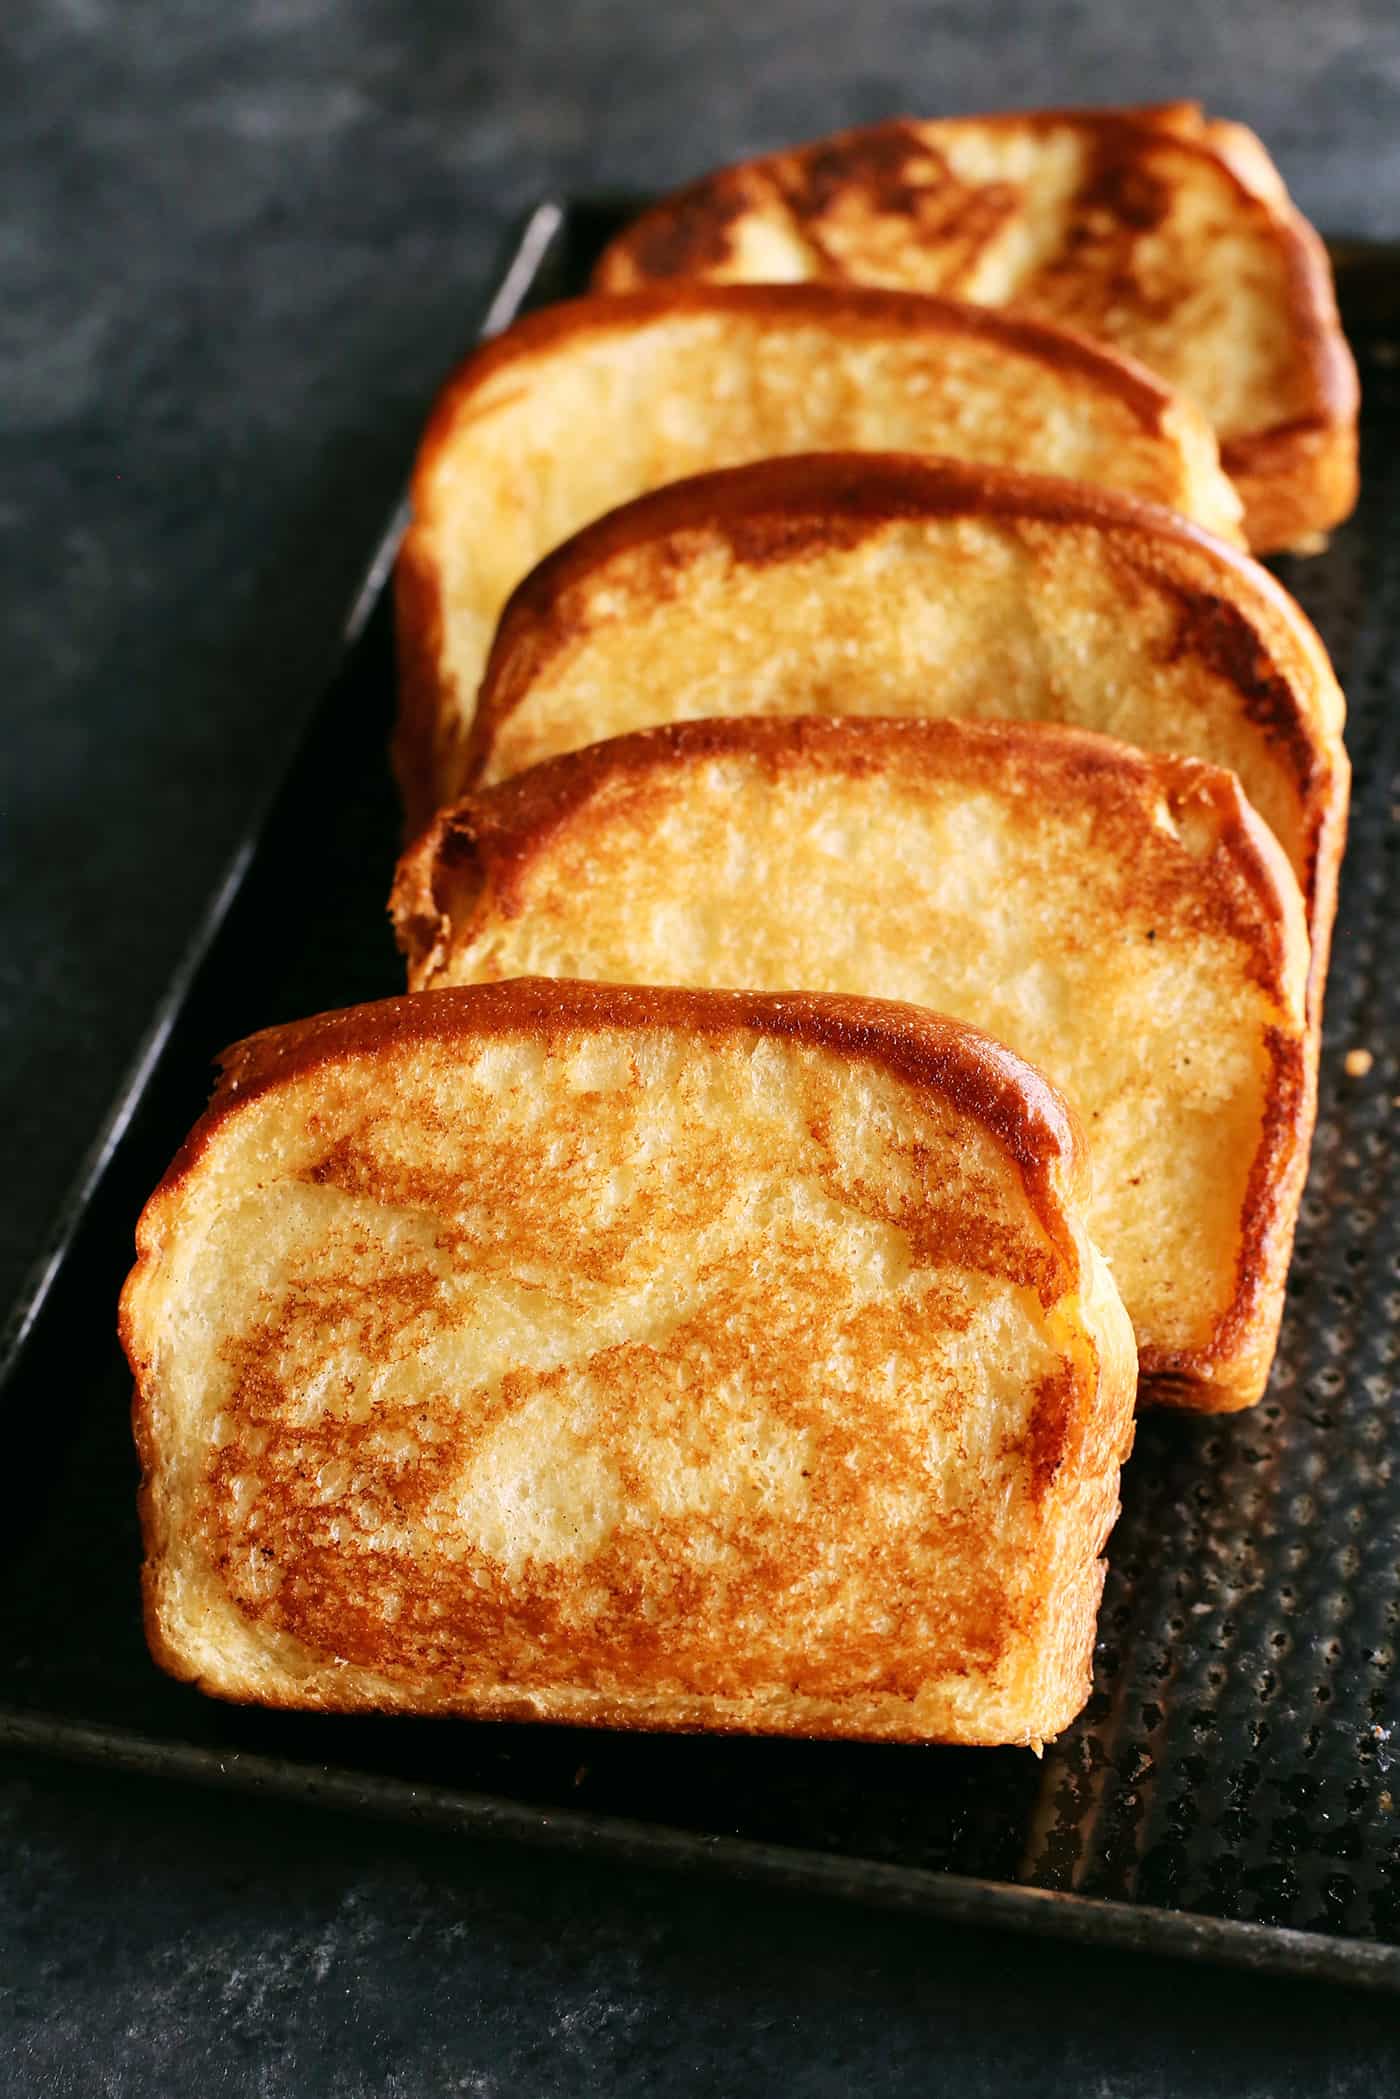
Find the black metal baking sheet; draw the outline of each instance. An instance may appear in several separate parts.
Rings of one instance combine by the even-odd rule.
[[[387,577],[401,520],[388,527],[348,626],[343,668],[313,715],[299,756],[215,899],[11,1324],[3,1405],[13,1488],[0,1586],[0,1740],[18,1750],[281,1794],[475,1832],[834,1892],[871,1902],[1400,1990],[1400,1708],[1394,1652],[1400,1623],[1400,1427],[1392,1411],[1400,1321],[1400,1213],[1390,1194],[1393,1128],[1400,1114],[1396,1029],[1400,946],[1391,908],[1400,845],[1400,248],[1340,251],[1343,304],[1365,385],[1362,507],[1321,558],[1278,565],[1323,630],[1349,695],[1356,792],[1329,997],[1318,1130],[1275,1379],[1261,1408],[1229,1419],[1147,1416],[1127,1473],[1087,1713],[1039,1762],[1026,1753],[624,1736],[564,1729],[284,1716],[222,1707],[164,1679],[147,1660],[140,1627],[128,1380],[111,1329],[137,1209],[207,1095],[212,1054],[252,1028],[402,987],[383,909],[397,838],[397,811],[383,756],[393,704]],[[503,269],[489,322],[578,289],[616,214],[603,205],[542,204]]]

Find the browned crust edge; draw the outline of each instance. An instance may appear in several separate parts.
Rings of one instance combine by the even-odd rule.
[[[443,667],[444,615],[439,564],[411,528],[399,553],[394,576],[394,610],[398,684],[397,711],[390,746],[391,765],[403,807],[406,838],[432,813],[437,801],[437,751],[442,725],[456,696]]]
[[[865,524],[964,515],[1098,525],[1139,531],[1185,545],[1219,560],[1309,635],[1313,647],[1322,643],[1291,595],[1249,554],[1164,504],[1129,493],[1061,476],[919,452],[867,450],[810,451],[785,454],[681,477],[620,504],[583,527],[546,555],[513,591],[501,624],[517,601],[543,600],[616,554],[680,529],[725,529],[766,513],[833,514]]]
[[[190,1133],[142,1212],[137,1229],[138,1263],[123,1292],[119,1332],[128,1342],[131,1289],[157,1235],[160,1213],[227,1121],[262,1094],[342,1060],[413,1046],[518,1034],[548,1042],[588,1028],[690,1030],[713,1038],[738,1032],[789,1040],[881,1065],[910,1086],[931,1090],[987,1129],[1015,1163],[1044,1230],[1069,1253],[1073,1242],[1061,1223],[1055,1180],[1073,1190],[1083,1172],[1082,1138],[1070,1109],[1038,1070],[987,1034],[903,1003],[842,995],[778,994],[601,984],[567,979],[519,978],[492,985],[443,988],[333,1011],[256,1034],[231,1046],[221,1057],[221,1076],[209,1107]]]
[[[1292,706],[1273,723],[1277,748],[1299,753],[1298,793],[1305,810],[1309,857],[1305,894],[1312,948],[1311,1001],[1320,1013],[1345,835],[1350,772],[1338,727],[1329,722],[1343,711],[1329,659],[1320,637],[1293,597],[1253,558],[1167,508],[1143,499],[1054,477],[900,453],[794,454],[690,477],[634,499],[589,525],[544,558],[513,592],[501,616],[462,753],[461,778],[466,789],[480,781],[499,731],[569,632],[560,610],[565,599],[612,559],[645,544],[687,531],[723,535],[732,545],[765,524],[772,543],[769,560],[895,521],[966,516],[1088,526],[1188,549],[1222,571],[1222,591],[1238,604],[1262,603],[1295,643],[1300,665],[1287,667],[1283,680]],[[1297,670],[1306,666],[1306,691],[1299,695]],[[431,676],[431,637],[423,645]],[[427,734],[427,714],[414,735]]]
[[[1000,112],[942,121],[1006,129],[1042,130],[1071,124],[1096,135],[1171,149],[1211,164],[1235,190],[1243,206],[1265,215],[1285,260],[1290,318],[1312,405],[1303,415],[1221,442],[1222,464],[1245,500],[1247,541],[1257,553],[1278,552],[1342,521],[1354,506],[1357,492],[1356,441],[1360,383],[1340,324],[1330,263],[1321,237],[1290,201],[1282,204],[1262,194],[1202,122],[1199,104],[1185,103],[1130,109],[1073,108]],[[634,246],[675,216],[701,207],[716,185],[770,169],[776,161],[906,126],[918,130],[934,120],[898,116],[717,169],[649,208],[606,247],[593,272],[593,289],[606,292],[621,257],[629,263]],[[1182,129],[1182,118],[1197,120],[1193,129]]]
[[[1054,724],[932,722],[866,718],[783,717],[703,719],[635,732],[549,760],[444,810],[401,860],[390,910],[414,982],[414,954],[442,937],[441,875],[469,869],[504,913],[512,915],[511,896],[529,862],[602,785],[718,755],[745,754],[770,764],[812,762],[884,767],[905,752],[936,762],[939,750],[1003,752],[1023,765],[1086,769],[1160,781],[1208,798],[1217,814],[1220,842],[1256,901],[1261,939],[1248,941],[1252,973],[1279,993],[1287,962],[1286,907],[1280,884],[1293,879],[1272,836],[1246,800],[1233,774],[1193,759],[1151,755],[1095,732]],[[1298,1035],[1269,1031],[1265,1118],[1245,1188],[1233,1291],[1208,1341],[1187,1351],[1140,1347],[1143,1399],[1214,1412],[1247,1407],[1261,1396],[1275,1344],[1316,1109],[1316,1018]]]
[[[1233,1299],[1207,1350],[1197,1351],[1140,1350],[1140,1390],[1143,1404],[1166,1404],[1208,1413],[1234,1412],[1252,1406],[1264,1395],[1277,1342],[1298,1211],[1307,1171],[1316,1104],[1316,1064],[1307,1040],[1272,1031],[1269,1042],[1270,1080],[1266,1090],[1265,1124],[1247,1182]],[[1233,1356],[1244,1361],[1233,1377],[1220,1372]]]
[[[1038,1716],[1039,1732],[1024,1728],[1014,1735],[994,1729],[935,1732],[911,1724],[880,1729],[844,1724],[838,1711],[800,1725],[786,1725],[760,1712],[740,1721],[719,1710],[684,1718],[658,1717],[639,1700],[629,1705],[598,1692],[586,1707],[552,1698],[548,1692],[476,1701],[468,1697],[427,1705],[409,1691],[386,1686],[383,1692],[233,1691],[205,1677],[168,1641],[161,1625],[156,1595],[156,1567],[147,1560],[141,1578],[143,1628],[151,1658],[167,1676],[225,1704],[248,1709],[312,1712],[327,1715],[375,1714],[438,1721],[562,1726],[619,1733],[846,1742],[856,1744],[1040,1749],[1074,1721],[1092,1690],[1092,1634],[1083,1642],[1084,1664],[1072,1674],[1064,1669],[1056,1684],[1058,1695]],[[1116,1504],[1097,1548],[1095,1588],[1088,1619],[1096,1621],[1108,1566],[1101,1553],[1120,1511]]]
[[[559,600],[617,555],[682,531],[707,531],[734,540],[761,518],[772,518],[773,557],[833,538],[831,520],[868,529],[888,523],[960,516],[1078,525],[1136,534],[1187,548],[1225,569],[1236,592],[1266,601],[1272,615],[1286,625],[1315,670],[1314,688],[1333,675],[1322,640],[1292,596],[1253,558],[1162,504],[1059,477],[900,452],[816,452],[788,455],[687,477],[631,500],[582,528],[541,560],[513,591],[502,612],[484,673],[464,757],[464,785],[479,780],[493,735],[557,644],[548,629]]]
[[[1304,418],[1252,437],[1234,440],[1222,446],[1222,465],[1243,502],[1246,543],[1260,555],[1291,552],[1303,554],[1320,551],[1328,532],[1352,514],[1359,492],[1359,440],[1355,421],[1330,426]]]
[[[962,336],[990,343],[1116,394],[1148,432],[1156,435],[1184,397],[1138,361],[1089,336],[997,308],[929,294],[842,283],[728,284],[682,281],[649,285],[622,293],[588,294],[531,312],[469,356],[445,382],[425,429],[411,485],[415,511],[420,513],[437,460],[475,396],[501,371],[544,352],[597,335],[628,335],[647,325],[689,315],[749,318],[776,325],[818,325],[853,336],[892,335]]]
[[[1354,509],[1359,490],[1358,431],[1360,392],[1356,366],[1341,326],[1329,256],[1314,227],[1290,204],[1276,216],[1285,251],[1294,323],[1308,372],[1314,407],[1307,414],[1221,443],[1221,464],[1238,489],[1245,508],[1245,529],[1250,546],[1261,553],[1285,551],[1342,522]]]
[[[900,768],[911,776],[947,765],[983,768],[994,780],[1006,770],[1043,777],[1045,796],[1059,796],[1068,784],[1092,800],[1095,781],[1107,778],[1158,788],[1169,798],[1209,802],[1216,818],[1218,845],[1254,899],[1255,923],[1233,929],[1249,952],[1251,972],[1265,985],[1281,984],[1289,959],[1281,881],[1294,881],[1275,840],[1247,801],[1233,772],[1194,758],[1148,752],[1099,732],[1061,723],[870,717],[782,716],[701,718],[642,729],[558,755],[441,810],[399,861],[389,907],[401,950],[411,961],[424,951],[421,923],[441,913],[437,900],[440,876],[472,867],[504,916],[519,915],[521,882],[530,864],[601,788],[718,757],[745,757],[775,773],[784,766],[863,774]]]

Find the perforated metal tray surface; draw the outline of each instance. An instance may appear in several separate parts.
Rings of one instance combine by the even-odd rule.
[[[1028,1754],[591,1734],[561,1729],[319,1719],[226,1709],[164,1679],[148,1661],[140,1631],[128,1381],[111,1330],[137,1208],[207,1095],[211,1055],[257,1026],[401,988],[383,911],[398,822],[383,756],[393,701],[386,580],[396,526],[386,534],[351,622],[342,672],[314,713],[299,758],[218,894],[11,1325],[4,1430],[22,1500],[11,1509],[0,1594],[0,1739],[21,1750],[299,1796],[466,1830],[822,1889],[859,1899],[1400,1989],[1400,1682],[1400,1428],[1393,1406],[1400,1313],[1400,1215],[1391,1193],[1400,961],[1394,906],[1400,838],[1400,250],[1340,249],[1340,287],[1365,389],[1362,507],[1321,558],[1278,565],[1324,633],[1348,695],[1356,793],[1327,1007],[1319,1122],[1276,1372],[1264,1404],[1230,1420],[1148,1415],[1126,1474],[1087,1712],[1038,1762]],[[488,320],[578,289],[614,215],[604,206],[540,206],[512,252]]]

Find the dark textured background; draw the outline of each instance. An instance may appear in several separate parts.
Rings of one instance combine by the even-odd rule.
[[[435,377],[462,346],[503,226],[542,187],[663,185],[729,154],[892,112],[1198,93],[1263,130],[1302,205],[1328,229],[1400,236],[1400,13],[1393,0],[1148,6],[1031,0],[921,7],[896,0],[416,6],[390,0],[10,1],[0,12],[0,572],[5,580],[0,1080],[12,1138],[0,1230],[0,1284],[15,1286],[211,884],[280,763],[331,654],[348,590],[403,468]],[[18,2093],[852,2091],[1180,2093],[1375,2095],[1400,2088],[1400,2019],[1393,2006],[1092,1957],[474,1849],[139,1787],[5,1767],[0,1785],[0,2088]]]

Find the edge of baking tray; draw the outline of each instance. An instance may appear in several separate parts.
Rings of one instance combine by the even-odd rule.
[[[134,1731],[54,1720],[0,1708],[0,1750],[211,1787],[446,1831],[473,1838],[605,1858],[639,1869],[699,1872],[712,1879],[743,1881],[778,1891],[834,1897],[868,1907],[989,1929],[1012,1929],[1083,1944],[1222,1965],[1252,1972],[1400,1993],[1400,1946],[1233,1920],[780,1845],[575,1810],[541,1809],[493,1795],[364,1774],[338,1767],[152,1739]]]
[[[162,1740],[142,1733],[0,1705],[0,1749],[38,1761],[51,1759],[311,1804],[495,1840],[610,1858],[641,1868],[686,1870],[986,1928],[1009,1928],[1091,1944],[1400,1993],[1400,1946],[1000,1882],[578,1811],[543,1810],[499,1796],[364,1774],[354,1770]],[[238,847],[208,900],[0,1332],[0,1398],[75,1241],[81,1223],[146,1092],[202,963],[243,884],[300,739],[295,739],[285,767],[269,782]],[[559,240],[581,219],[618,215],[638,199],[546,197],[519,219],[505,247],[476,336],[481,340],[510,325]],[[1329,244],[1339,275],[1372,322],[1400,330],[1400,245],[1341,239]],[[341,629],[330,687],[342,673],[387,586],[407,520],[407,498],[400,499],[374,550]]]

